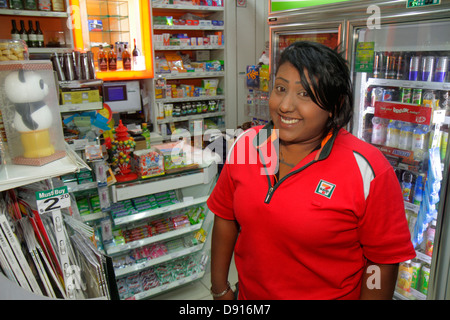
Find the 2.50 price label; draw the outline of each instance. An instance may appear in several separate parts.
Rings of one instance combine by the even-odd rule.
[[[63,187],[55,188],[51,190],[44,191],[40,191],[36,192],[36,199],[38,211],[41,214],[50,212],[56,210],[61,210],[59,209],[70,207],[70,196],[68,190],[66,186]]]

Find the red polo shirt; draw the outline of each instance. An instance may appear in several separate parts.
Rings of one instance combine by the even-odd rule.
[[[273,176],[277,168],[276,136],[270,125],[250,129],[238,138],[229,154],[216,186],[207,203],[211,211],[222,218],[237,221],[241,228],[235,248],[235,261],[239,279],[239,299],[359,299],[362,275],[367,259],[375,263],[384,264],[398,263],[415,257],[415,251],[411,243],[400,186],[392,167],[378,149],[358,139],[343,129],[323,142],[320,150],[315,150],[303,160],[286,176],[276,183]]]

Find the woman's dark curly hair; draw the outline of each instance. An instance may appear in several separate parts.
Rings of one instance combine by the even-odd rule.
[[[282,53],[278,63],[278,67],[286,62],[290,62],[298,71],[300,75],[303,88],[307,91],[313,102],[323,109],[332,114],[325,131],[325,135],[331,130],[338,130],[346,126],[352,118],[353,112],[353,94],[349,68],[347,62],[340,53],[324,45],[315,42],[303,41],[298,41],[287,47]]]

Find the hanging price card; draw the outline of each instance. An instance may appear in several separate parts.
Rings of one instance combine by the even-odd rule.
[[[70,207],[70,196],[68,192],[67,186],[63,187],[55,188],[51,190],[44,191],[40,191],[36,192],[36,199],[38,211],[41,214],[64,208]]]
[[[373,70],[374,56],[374,42],[359,42],[357,45],[355,56],[355,72],[372,72]]]

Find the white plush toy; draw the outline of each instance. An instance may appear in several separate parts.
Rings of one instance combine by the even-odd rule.
[[[33,71],[18,70],[10,73],[5,80],[5,91],[7,98],[15,104],[14,128],[21,133],[21,138],[22,144],[25,150],[23,156],[26,158],[39,158],[48,156],[54,153],[54,149],[51,144],[48,129],[53,123],[52,113],[49,107],[44,100],[48,93],[49,88],[42,78],[40,74]]]

